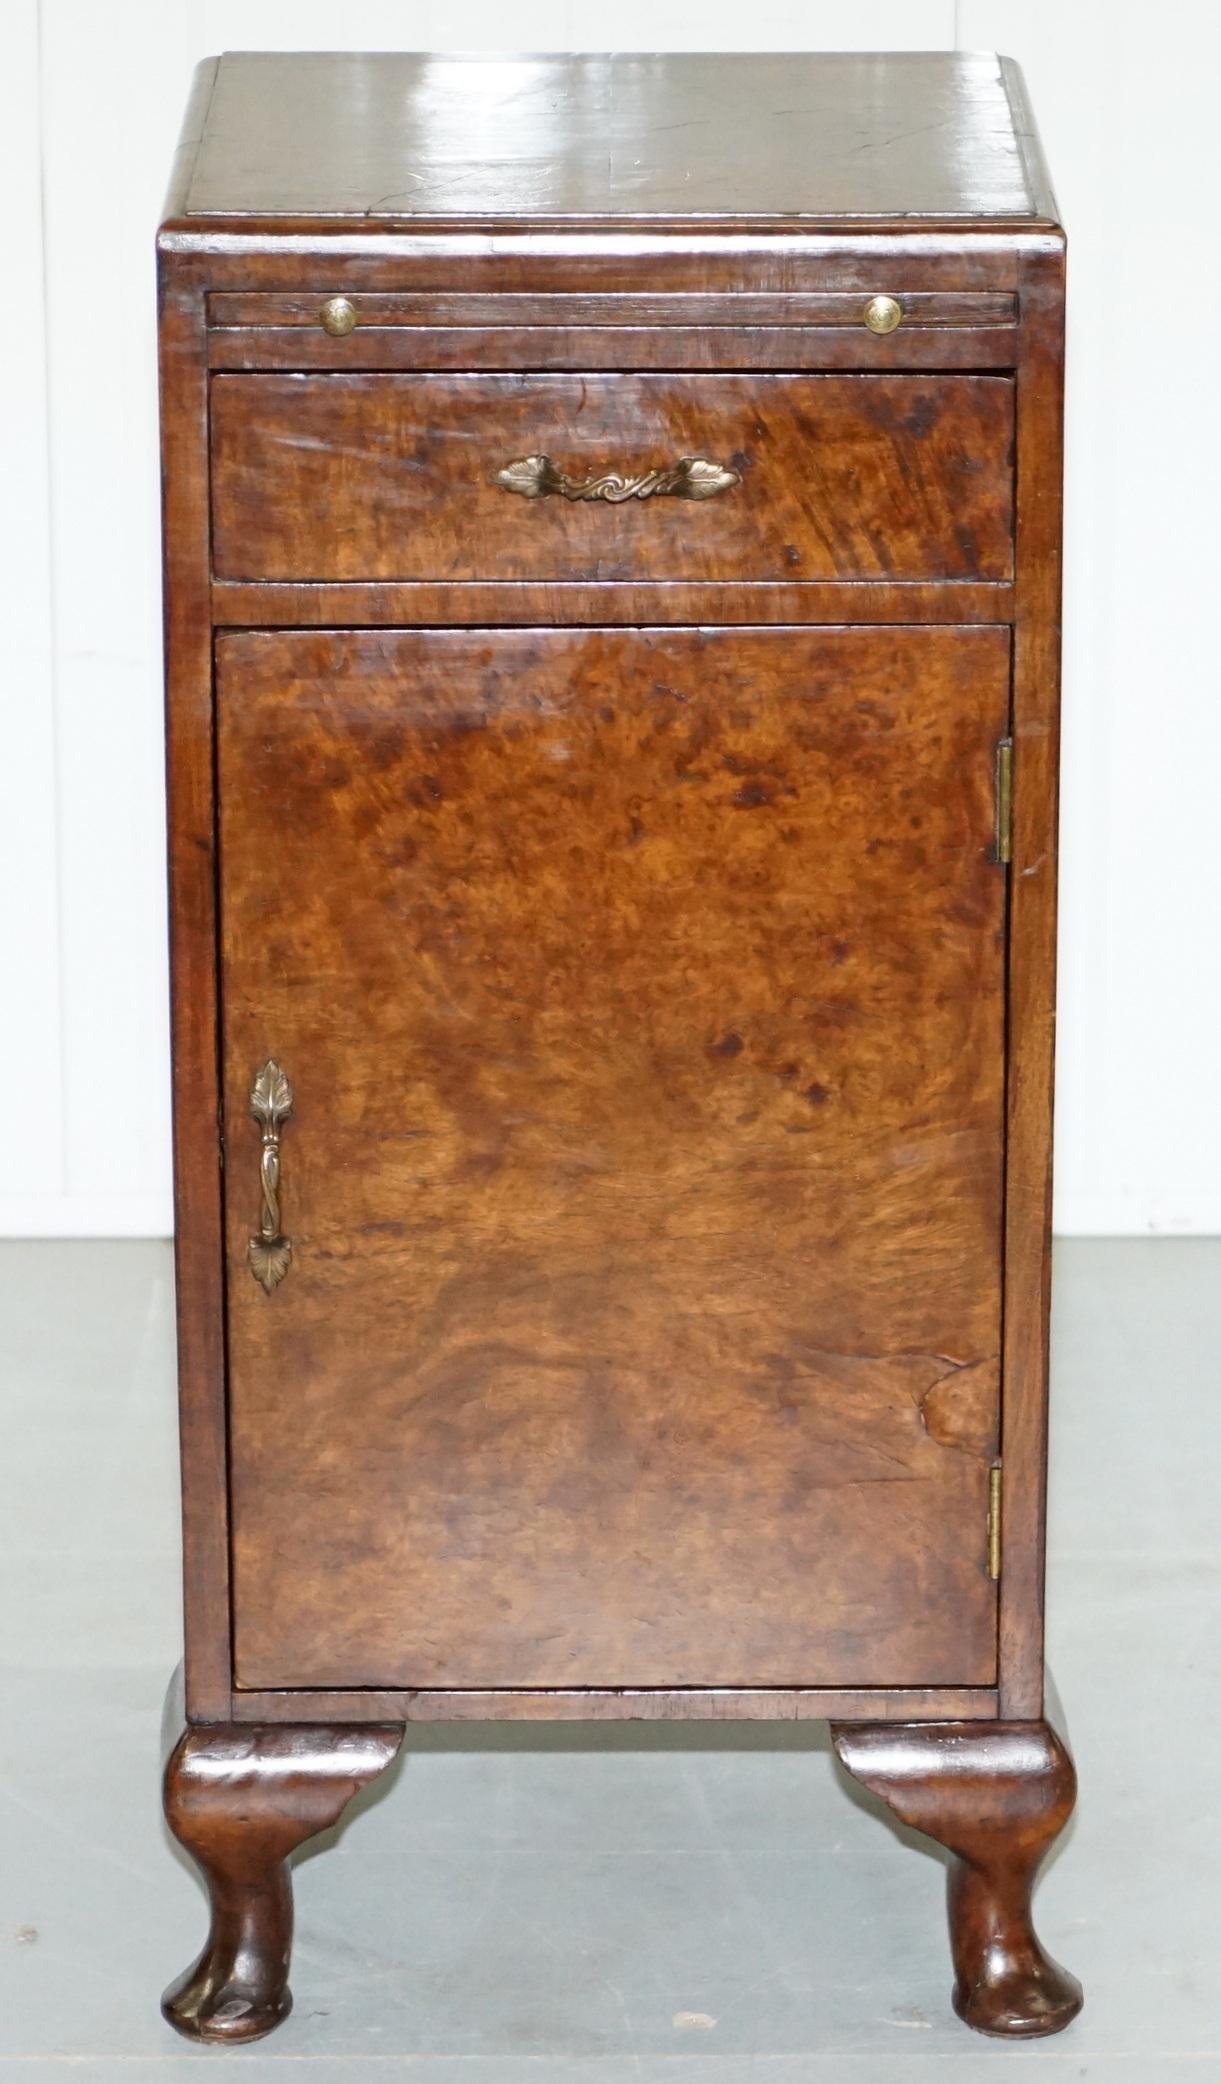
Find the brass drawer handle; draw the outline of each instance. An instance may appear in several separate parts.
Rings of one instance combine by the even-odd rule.
[[[270,1058],[257,1074],[250,1095],[250,1112],[262,1131],[260,1166],[262,1205],[259,1235],[250,1239],[246,1257],[252,1274],[269,1295],[287,1273],[292,1255],[292,1241],[280,1232],[279,1182],[280,1170],[280,1127],[291,1115],[293,1100],[291,1086],[281,1067]]]
[[[535,455],[513,461],[496,473],[496,482],[509,491],[531,499],[557,494],[570,501],[603,501],[614,504],[663,495],[698,501],[716,496],[740,482],[740,474],[703,458],[687,457],[667,466],[632,477],[613,472],[578,480],[562,472],[548,455]]]

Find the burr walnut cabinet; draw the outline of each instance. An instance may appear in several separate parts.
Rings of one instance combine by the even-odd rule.
[[[172,2023],[201,2039],[253,2039],[288,2011],[289,1855],[390,1761],[413,1718],[828,1717],[843,1765],[949,1851],[956,2008],[982,2031],[1036,2035],[1066,2024],[1081,1994],[1033,1935],[1032,1878],[1073,1804],[1073,1766],[1043,1712],[1042,1593],[1053,979],[1063,238],[1015,67],[991,56],[454,58],[244,55],[200,67],[160,240],[179,1315],[186,1577],[185,1710],[165,1774],[169,1822],[206,1873],[214,1916],[206,1950],[164,2000]]]

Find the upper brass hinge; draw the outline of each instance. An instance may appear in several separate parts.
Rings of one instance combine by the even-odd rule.
[[[1000,1463],[991,1465],[989,1472],[989,1497],[987,1535],[987,1557],[989,1578],[995,1581],[1001,1577],[1001,1558],[1003,1491],[1003,1471]]]
[[[1013,742],[1011,738],[1003,738],[997,742],[995,768],[995,861],[1000,864],[1008,864],[1011,860],[1012,836]]]

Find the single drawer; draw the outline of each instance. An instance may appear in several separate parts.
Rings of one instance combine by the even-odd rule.
[[[213,557],[217,578],[247,581],[823,582],[861,580],[1006,581],[1013,570],[1013,382],[1007,376],[952,374],[823,375],[620,373],[609,374],[218,374],[212,378]]]

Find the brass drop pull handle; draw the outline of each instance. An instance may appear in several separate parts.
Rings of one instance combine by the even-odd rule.
[[[270,1058],[256,1075],[250,1096],[250,1112],[262,1131],[260,1170],[262,1205],[259,1234],[248,1241],[247,1258],[251,1273],[269,1295],[289,1270],[292,1253],[291,1239],[281,1233],[279,1199],[281,1126],[291,1114],[293,1102],[291,1086],[281,1067]]]
[[[611,472],[579,480],[562,471],[548,455],[534,455],[513,461],[496,473],[496,484],[529,500],[556,494],[570,501],[601,501],[616,504],[635,499],[665,496],[700,501],[717,495],[740,483],[740,473],[703,458],[686,457],[670,465],[632,476]]]

